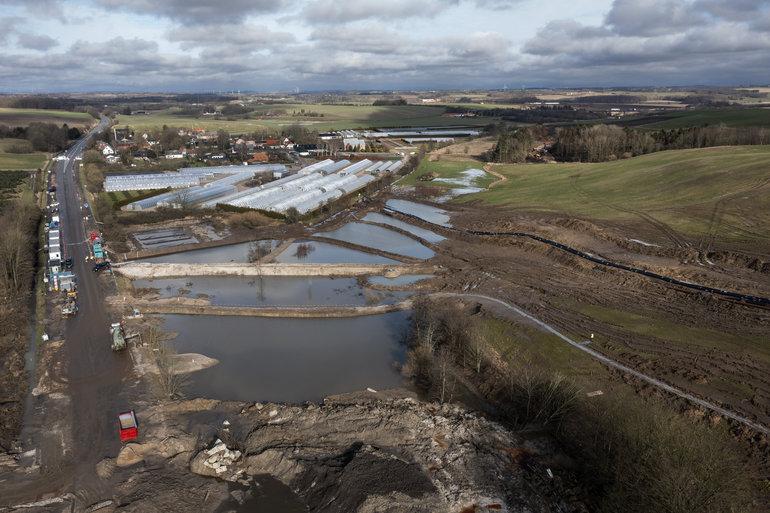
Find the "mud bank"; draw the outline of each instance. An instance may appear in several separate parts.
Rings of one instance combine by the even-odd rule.
[[[542,440],[525,440],[499,425],[456,406],[420,402],[399,391],[374,392],[370,391],[329,398],[321,405],[292,406],[273,404],[221,403],[197,400],[147,408],[140,416],[147,419],[143,442],[126,445],[116,459],[103,462],[102,466],[132,467],[141,464],[157,473],[180,475],[187,471],[187,478],[156,480],[151,489],[164,496],[184,494],[186,485],[202,476],[215,479],[210,484],[228,482],[233,486],[247,486],[259,476],[269,475],[285,485],[314,512],[400,512],[413,513],[475,511],[570,511],[574,505],[563,486],[557,470],[551,479],[545,463],[552,457],[550,445]],[[151,484],[133,480],[117,488],[134,500],[117,499],[126,511],[141,511],[154,500],[141,490]],[[217,498],[223,504],[231,498],[223,489],[207,486],[206,505],[198,511],[215,511]],[[194,421],[203,415],[209,421],[206,428]]]
[[[135,301],[131,304],[144,313],[153,314],[171,314],[233,316],[269,317],[286,318],[327,318],[354,317],[380,314],[411,309],[412,303],[408,300],[393,304],[370,306],[327,306],[283,307],[221,306],[196,304],[196,300],[183,300],[177,302],[165,301]]]
[[[269,276],[349,276],[382,275],[390,277],[395,277],[404,274],[423,274],[435,272],[434,266],[422,264],[308,264],[297,263],[287,264],[283,263],[257,264],[226,263],[218,264],[183,264],[165,263],[161,264],[145,263],[127,263],[112,266],[115,272],[132,279],[145,279],[202,276],[248,276],[252,277]]]

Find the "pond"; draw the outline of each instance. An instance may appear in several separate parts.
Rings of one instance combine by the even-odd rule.
[[[438,244],[446,238],[429,230],[421,228],[383,214],[370,212],[362,219],[365,221],[382,224],[386,224],[408,232],[431,243]]]
[[[361,306],[379,304],[392,304],[400,301],[411,295],[405,291],[378,291],[362,287],[355,277],[265,277],[217,276],[199,277],[145,280],[135,280],[133,284],[135,288],[145,288],[156,289],[161,297],[208,298],[212,305],[225,306]]]
[[[369,247],[396,254],[425,260],[436,256],[434,252],[414,239],[383,227],[375,226],[357,222],[351,222],[333,231],[317,233],[318,237],[330,238]]]
[[[263,256],[271,251],[278,245],[279,241],[272,240],[256,241],[194,250],[147,258],[141,260],[142,262],[159,263],[227,263],[231,262],[240,263],[246,263],[250,261],[250,254],[257,256]]]
[[[392,278],[390,278],[383,276],[371,276],[368,278],[368,282],[373,285],[397,287],[411,285],[427,279],[433,278],[433,275],[425,274],[427,275],[404,275]]]
[[[299,241],[292,244],[275,258],[275,262],[282,263],[342,263],[365,264],[398,264],[396,260],[362,251],[341,247],[334,244],[315,241]]]
[[[333,319],[316,319],[164,315],[164,329],[179,335],[170,342],[178,353],[199,353],[218,360],[220,364],[191,374],[185,390],[186,396],[240,401],[319,402],[328,395],[352,392],[370,387],[377,390],[402,386],[402,377],[398,369],[405,359],[404,337],[408,327],[409,312],[395,312],[382,315]]]
[[[450,218],[448,212],[442,209],[435,207],[405,200],[391,199],[386,202],[386,207],[391,210],[405,214],[417,217],[427,222],[447,227],[451,227]]]

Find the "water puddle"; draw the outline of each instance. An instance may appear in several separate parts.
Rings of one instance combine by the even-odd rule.
[[[269,475],[259,475],[254,477],[252,486],[244,486],[234,483],[230,484],[230,496],[214,513],[304,513],[308,510],[302,499],[287,486]]]
[[[434,257],[435,253],[412,238],[382,227],[369,225],[358,222],[351,222],[333,231],[318,233],[317,236],[334,239],[369,247],[396,254],[425,260]]]
[[[446,238],[429,230],[421,228],[383,214],[370,212],[362,219],[365,221],[382,224],[386,224],[403,230],[434,244],[442,242]]]
[[[246,263],[252,261],[268,254],[279,244],[279,241],[273,240],[263,240],[261,241],[249,242],[216,247],[200,249],[160,256],[146,258],[141,260],[142,262],[159,263],[227,263],[231,262],[240,263]]]
[[[445,210],[435,207],[405,200],[391,199],[386,202],[386,207],[393,211],[414,216],[427,222],[447,227],[451,227],[450,218],[449,214]]]
[[[433,278],[433,275],[426,274],[428,275],[404,275],[392,278],[390,278],[383,276],[371,276],[368,278],[368,282],[373,285],[395,287],[401,287],[411,285],[429,279]]]
[[[463,187],[473,187],[477,186],[477,181],[486,177],[487,173],[480,169],[468,169],[461,173],[462,178],[436,178],[431,181],[436,182]]]
[[[398,264],[398,261],[378,255],[342,247],[329,243],[314,241],[299,241],[292,244],[275,258],[275,262],[282,263],[341,263],[364,264]]]
[[[406,291],[380,291],[368,289],[361,286],[356,278],[298,277],[241,277],[237,276],[221,277],[212,276],[147,280],[137,280],[133,282],[135,288],[156,289],[161,298],[204,298],[209,300],[212,305],[223,306],[360,306],[397,303],[407,298],[411,294]]]
[[[319,402],[326,396],[371,388],[384,389],[401,386],[403,380],[397,368],[405,359],[404,336],[408,327],[408,312],[396,312],[383,315],[337,319],[302,319],[165,315],[164,329],[179,334],[171,343],[179,353],[200,353],[220,361],[218,365],[190,374],[186,396],[240,401]]]

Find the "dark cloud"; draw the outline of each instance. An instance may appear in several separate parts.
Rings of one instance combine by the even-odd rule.
[[[677,32],[692,26],[696,26],[703,22],[704,15],[687,2],[680,0],[615,0],[604,22],[620,35],[633,36],[650,36],[667,34]]]
[[[763,75],[770,64],[770,34],[759,32],[745,16],[738,13],[741,8],[760,12],[768,3],[739,0],[740,6],[714,8],[705,1],[691,1],[651,0],[644,2],[616,0],[602,25],[592,26],[570,21],[550,22],[523,46],[523,52],[531,56],[528,66],[542,68],[538,75],[570,77],[573,81],[593,77],[592,83],[610,84],[620,79],[636,84],[665,83],[736,83],[768,80]]]
[[[26,33],[20,33],[17,37],[17,45],[24,48],[40,51],[46,51],[58,45],[58,42],[54,39],[45,35],[38,35]]]
[[[225,23],[236,24],[246,16],[277,12],[291,4],[293,0],[95,0],[97,4],[105,8],[125,11],[140,15],[161,16],[181,23],[194,24],[220,24]]]
[[[266,49],[273,49],[296,41],[295,35],[288,32],[274,32],[263,26],[247,25],[209,25],[190,27],[177,27],[168,32],[167,37],[169,41],[178,43],[185,49],[218,47],[239,53],[245,52],[249,53]]]
[[[31,15],[40,16],[42,12],[47,16],[63,19],[64,15],[63,16],[62,0],[0,0],[0,5],[24,7]]]
[[[434,16],[458,4],[460,0],[421,0],[417,2],[410,0],[390,0],[386,2],[379,0],[358,0],[354,2],[344,2],[337,0],[311,0],[302,11],[302,15],[305,20],[314,24],[337,24],[369,19],[389,19],[393,21],[400,19],[412,17],[429,17]]]
[[[0,87],[29,88],[43,85],[61,90],[103,89],[192,91],[230,89],[272,90],[299,87],[303,89],[375,88],[379,89],[497,87],[507,84],[562,86],[739,83],[766,82],[770,61],[770,15],[767,1],[745,0],[722,2],[715,0],[616,0],[599,23],[587,24],[569,20],[553,20],[517,49],[503,33],[474,31],[463,26],[456,6],[509,9],[520,0],[407,0],[345,2],[328,0],[226,0],[150,1],[91,0],[99,5],[167,19],[165,41],[120,37],[105,41],[82,41],[52,51],[53,38],[21,32],[32,25],[30,19],[0,18]],[[293,16],[309,25],[295,34],[253,18],[267,12]],[[450,20],[458,26],[440,28],[436,35],[429,30],[412,30],[422,17],[424,27]],[[11,5],[10,0],[0,0],[1,5]]]

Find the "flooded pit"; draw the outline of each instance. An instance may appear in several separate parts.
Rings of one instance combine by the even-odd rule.
[[[423,275],[404,275],[392,278],[390,278],[383,276],[370,276],[367,281],[372,285],[392,287],[402,287],[412,285],[421,281],[433,278],[435,276],[428,274]]]
[[[180,353],[199,353],[221,361],[218,365],[191,374],[185,390],[186,396],[239,401],[320,402],[325,396],[370,388],[383,389],[398,387],[403,383],[398,367],[405,359],[405,347],[402,341],[407,331],[409,312],[395,312],[381,315],[339,319],[302,319],[165,315],[164,329],[179,335],[169,343]]]
[[[386,202],[386,207],[393,211],[417,217],[427,222],[451,228],[450,217],[446,210],[426,205],[405,200],[391,199]]]
[[[199,249],[142,259],[141,262],[156,263],[227,263],[231,262],[240,263],[247,263],[255,257],[259,257],[264,256],[277,247],[280,241],[272,240],[263,240],[209,248]]]
[[[418,227],[394,218],[378,213],[369,212],[363,219],[365,221],[382,224],[386,224],[408,232],[431,243],[437,244],[445,240],[446,238],[429,230]]]
[[[273,277],[212,276],[145,280],[135,280],[132,285],[139,289],[156,289],[161,298],[183,297],[188,298],[207,298],[212,305],[223,306],[361,306],[379,304],[393,304],[407,298],[410,294],[405,291],[379,291],[363,288],[356,278],[344,277],[340,278],[322,277]]]
[[[369,225],[358,222],[351,222],[333,231],[317,233],[317,236],[365,246],[395,254],[426,260],[436,256],[434,252],[417,241],[409,237],[383,227]]]
[[[276,263],[340,263],[363,264],[398,264],[396,260],[362,251],[342,247],[329,243],[314,241],[299,241],[292,244],[275,258]]]

